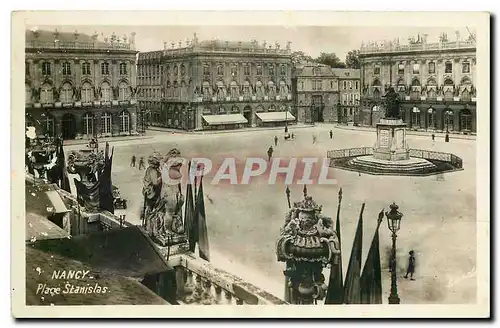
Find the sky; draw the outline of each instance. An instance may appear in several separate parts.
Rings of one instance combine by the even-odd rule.
[[[61,32],[77,32],[91,35],[97,31],[101,40],[106,36],[110,36],[114,31],[118,36],[129,35],[134,31],[136,35],[136,49],[140,51],[147,51],[162,50],[164,41],[168,43],[168,49],[174,41],[177,47],[179,41],[191,40],[196,32],[199,41],[204,40],[218,39],[230,41],[249,41],[256,39],[261,45],[265,40],[268,45],[277,42],[284,48],[287,41],[291,41],[292,51],[302,51],[315,58],[322,52],[333,52],[343,61],[350,50],[359,49],[362,42],[392,40],[398,37],[401,44],[408,43],[408,37],[415,37],[419,34],[428,34],[428,42],[437,42],[439,35],[444,32],[448,34],[448,40],[452,41],[456,39],[455,31],[459,31],[462,39],[468,38],[469,33],[466,26],[458,27],[362,27],[336,26],[204,26],[91,26],[66,26],[31,26],[27,29],[59,30]],[[473,28],[469,28],[470,32],[474,32]]]

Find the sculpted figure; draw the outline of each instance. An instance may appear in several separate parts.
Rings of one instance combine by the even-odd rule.
[[[399,118],[400,112],[399,96],[398,95],[394,90],[392,87],[390,87],[385,97],[386,97],[386,106],[387,112],[386,117],[391,118]]]

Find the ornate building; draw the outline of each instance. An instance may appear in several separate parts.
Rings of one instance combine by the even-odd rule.
[[[293,85],[294,101],[298,121],[304,123],[327,122],[338,122],[339,89],[338,78],[331,67],[326,65],[315,63],[299,63],[295,66],[294,73],[294,81]]]
[[[83,34],[52,31],[35,30],[26,32],[25,62],[26,126],[35,126],[38,135],[42,134],[52,137],[61,136],[65,139],[88,138],[99,136],[112,136],[136,134],[137,118],[135,106],[136,80],[136,67],[135,34],[129,37],[125,36],[121,39],[115,35],[100,41],[96,33],[91,36]]]
[[[338,109],[338,121],[336,122],[343,123],[352,122],[357,123],[359,117],[360,91],[360,69],[350,69],[336,68],[332,71],[338,78],[338,86],[340,97],[340,105]]]
[[[232,42],[216,40],[199,42],[195,34],[193,40],[177,44],[171,43],[170,48],[164,42],[164,50],[139,54],[138,69],[140,90],[138,96],[141,109],[150,114],[150,123],[170,128],[187,130],[220,129],[274,125],[284,125],[286,121],[296,121],[291,112],[291,56],[290,43],[282,50],[277,42],[275,45],[259,44],[255,41],[249,42]]]
[[[363,44],[360,50],[362,96],[361,94],[361,123],[369,125],[375,125],[383,115],[382,98],[391,86],[399,93],[402,104],[401,117],[410,129],[418,129],[463,132],[463,133],[476,132],[476,94],[475,81],[476,59],[476,45],[474,35],[470,36],[467,40],[461,40],[458,32],[455,41],[448,41],[448,37],[444,33],[439,37],[439,41],[435,43],[427,43],[427,35],[419,36],[417,40],[410,38],[407,45],[399,44],[398,40],[383,42]]]

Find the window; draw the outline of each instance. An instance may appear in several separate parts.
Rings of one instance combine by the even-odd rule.
[[[431,74],[435,74],[435,64],[434,62],[430,62],[428,65],[428,73]]]
[[[203,65],[203,75],[209,75],[210,73],[209,66],[207,65]]]
[[[358,90],[359,88],[359,81],[356,81],[355,84],[355,89]]]
[[[86,102],[91,102],[93,99],[93,92],[92,87],[89,82],[85,82],[82,84],[81,95],[81,101],[85,103]]]
[[[120,133],[127,132],[131,131],[130,130],[130,114],[126,111],[122,111],[120,115],[119,114],[120,122]]]
[[[470,63],[468,62],[463,62],[462,65],[462,73],[470,73]]]
[[[280,70],[281,75],[286,75],[286,65],[281,65]]]
[[[330,88],[333,89],[334,89],[334,81],[330,81]]]
[[[446,62],[445,65],[445,73],[452,73],[452,63],[450,62]]]
[[[176,76],[178,75],[178,70],[177,66],[174,65],[173,68],[173,75]]]
[[[106,134],[110,134],[111,132],[111,127],[112,121],[111,114],[106,112],[101,115],[101,133]]]
[[[101,100],[107,102],[111,101],[111,90],[110,86],[107,82],[103,82],[101,85]]]
[[[53,103],[53,93],[52,86],[48,84],[45,84],[41,86],[40,101],[42,104],[46,104]]]
[[[62,74],[65,75],[71,75],[71,66],[69,62],[64,62],[62,65]]]
[[[223,67],[222,65],[218,65],[217,68],[217,74],[220,75],[224,75]]]
[[[258,75],[262,75],[262,67],[261,65],[257,65],[256,68],[256,74]]]
[[[413,74],[419,74],[419,65],[418,63],[414,63],[413,66]]]
[[[48,62],[43,62],[42,65],[42,75],[51,75],[51,64]]]
[[[109,63],[105,62],[103,63],[101,63],[101,74],[104,75],[109,75]]]
[[[156,66],[156,75],[160,75],[160,66],[158,63]],[[183,64],[181,67],[181,74],[182,74],[186,73],[184,71],[185,69]]]
[[[420,111],[417,107],[413,107],[412,112],[412,126],[417,128],[420,127],[420,120],[421,118]]]
[[[249,97],[250,95],[250,84],[247,80],[246,82],[245,80],[243,89],[244,95],[245,97]]]
[[[245,76],[249,76],[250,74],[250,67],[249,65],[245,65],[244,68],[244,74]]]
[[[186,74],[186,70],[185,65],[181,65],[181,75],[185,75]]]
[[[400,75],[404,75],[405,67],[405,65],[401,63],[398,66],[398,74]]]
[[[301,90],[304,90],[304,81],[299,82],[301,83]]]
[[[124,82],[121,82],[119,85],[119,100],[122,101],[127,100],[129,97],[130,92],[128,84]]]
[[[120,63],[119,67],[120,75],[126,75],[127,73],[127,64],[125,63]]]
[[[347,89],[347,82],[345,81],[343,81],[343,88],[344,90]]]
[[[380,73],[380,66],[379,68],[378,66],[374,68],[374,73],[375,75],[379,75]]]
[[[349,81],[349,89],[352,89],[352,81]]]
[[[25,73],[26,75],[30,75],[30,64],[27,62],[25,62]]]
[[[316,90],[322,90],[322,81],[320,80],[318,81],[316,81]]]
[[[86,113],[83,117],[83,124],[84,134],[89,135],[93,135],[94,133],[94,117],[92,114],[88,113]]]
[[[274,76],[275,75],[274,66],[270,65],[268,69],[269,69],[269,74],[270,76]]]
[[[62,103],[71,103],[73,99],[73,93],[72,86],[68,83],[64,83],[62,86],[60,95],[60,99]]]
[[[91,73],[90,63],[86,62],[85,62],[83,63],[82,64],[82,75],[90,75]]]

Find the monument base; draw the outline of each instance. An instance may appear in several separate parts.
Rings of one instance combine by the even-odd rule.
[[[406,142],[406,124],[400,119],[394,119],[390,118],[388,119],[381,119],[377,126],[377,141],[374,150],[373,156],[375,159],[389,161],[404,161],[410,159],[408,146]]]
[[[403,160],[391,160],[379,159],[369,155],[367,156],[362,156],[356,157],[349,161],[349,165],[354,169],[365,172],[372,172],[376,174],[417,174],[421,172],[427,172],[430,170],[435,168],[434,164],[422,158],[411,158]]]

